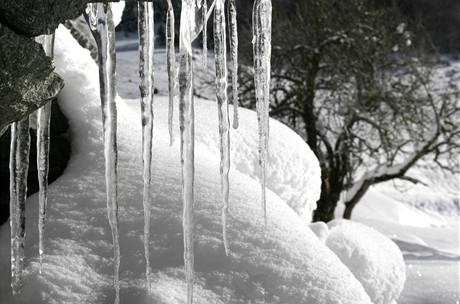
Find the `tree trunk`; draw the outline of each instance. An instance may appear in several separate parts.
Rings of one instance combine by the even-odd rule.
[[[349,201],[345,202],[345,208],[343,216],[344,219],[351,219],[352,213],[354,208],[361,199],[367,192],[371,185],[371,183],[369,182],[365,182],[358,191]]]
[[[331,183],[331,178],[326,176],[326,177],[322,179],[321,194],[319,201],[317,203],[317,208],[313,215],[313,222],[323,221],[324,222],[328,222],[334,219],[334,212],[338,202],[340,198],[340,195],[342,191],[342,186],[335,183]]]

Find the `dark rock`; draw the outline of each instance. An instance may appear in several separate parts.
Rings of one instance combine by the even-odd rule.
[[[4,130],[9,124],[20,119],[33,112],[50,100],[54,99],[63,87],[63,81],[54,71],[51,59],[46,56],[41,45],[30,39],[17,35],[6,27],[0,24],[0,130]]]
[[[67,119],[60,110],[56,102],[53,102],[52,111],[52,120],[50,128],[51,133],[49,181],[50,183],[57,179],[62,173],[66,167],[70,156],[70,142],[67,133],[69,127]],[[4,136],[0,137],[0,225],[7,221],[9,216],[9,161],[10,139],[10,131],[8,129]],[[37,167],[36,162],[36,131],[31,128],[31,138],[30,163],[28,177],[28,196],[38,191]],[[51,203],[48,208],[52,208]]]
[[[67,20],[64,25],[69,29],[72,35],[78,42],[81,46],[89,50],[91,55],[93,59],[97,62],[97,58],[98,54],[96,41],[95,40],[83,16],[81,16],[73,20]]]
[[[87,3],[92,1],[86,0],[4,0],[0,0],[0,22],[12,29],[17,33],[28,37],[32,37],[49,33],[55,30],[59,24],[66,20],[76,18],[81,15]]]

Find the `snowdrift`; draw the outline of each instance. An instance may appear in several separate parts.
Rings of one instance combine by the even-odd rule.
[[[326,240],[326,244],[341,260],[344,264],[348,266],[355,276],[362,284],[370,297],[373,303],[378,304],[388,304],[398,300],[399,296],[403,289],[406,278],[405,266],[402,254],[395,243],[377,231],[364,225],[358,223],[345,220],[335,220],[328,223],[330,230]]]
[[[282,124],[271,121],[271,135],[268,204],[268,227],[264,229],[260,201],[260,188],[257,180],[256,135],[256,115],[250,111],[241,111],[240,129],[232,132],[232,159],[229,234],[231,255],[225,256],[221,240],[220,205],[220,184],[218,176],[217,115],[215,103],[196,99],[197,128],[196,167],[196,303],[266,303],[365,304],[371,302],[362,285],[332,251],[316,238],[300,214],[308,214],[313,207],[319,193],[319,170],[317,162],[301,139]],[[112,274],[112,253],[111,236],[106,215],[105,191],[97,69],[88,52],[80,47],[62,26],[57,32],[56,47],[56,71],[66,80],[66,86],[59,98],[60,105],[70,121],[72,145],[72,156],[64,175],[51,185],[44,257],[43,274],[39,275],[37,259],[37,196],[32,196],[27,203],[26,273],[22,295],[12,297],[9,286],[9,225],[2,225],[0,232],[0,303],[112,303],[114,294],[111,282]],[[121,303],[185,303],[185,289],[183,269],[182,214],[179,151],[178,141],[170,148],[167,132],[166,97],[160,97],[155,100],[156,116],[151,237],[152,295],[147,299],[144,288],[144,266],[142,236],[143,218],[142,210],[141,143],[138,101],[119,101],[120,210],[121,278]]]

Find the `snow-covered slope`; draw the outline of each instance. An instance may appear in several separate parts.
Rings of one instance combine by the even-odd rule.
[[[338,303],[370,304],[369,298],[362,286],[336,255],[317,239],[300,216],[294,210],[301,211],[306,206],[310,206],[319,190],[317,165],[307,148],[296,135],[281,124],[273,122],[271,128],[271,168],[268,196],[268,227],[264,229],[260,201],[260,190],[256,177],[256,115],[249,111],[241,111],[241,129],[232,133],[231,207],[229,234],[231,253],[227,258],[224,253],[221,239],[217,142],[217,115],[214,103],[197,99],[196,103],[197,129],[196,176],[196,303]],[[38,274],[37,253],[37,195],[27,200],[27,214],[26,275],[22,294],[12,298],[9,286],[9,225],[2,225],[0,232],[0,303],[113,303],[110,229],[106,217],[105,192],[97,68],[87,52],[80,47],[62,26],[58,31],[56,43],[56,58],[57,72],[66,80],[66,86],[60,96],[60,105],[70,121],[72,145],[72,156],[64,175],[50,186],[49,210],[46,235],[46,248],[42,275]],[[179,147],[177,140],[173,147],[168,146],[166,108],[167,98],[159,97],[156,101],[156,111],[151,240],[152,296],[147,300],[144,290],[142,231],[142,191],[140,150],[141,142],[138,102],[119,100],[120,213],[121,271],[121,303],[184,303],[186,294],[183,276]],[[301,186],[310,189],[305,197],[298,192]]]

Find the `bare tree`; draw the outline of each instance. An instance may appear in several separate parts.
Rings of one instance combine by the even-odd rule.
[[[274,16],[276,27],[273,34],[274,45],[273,49],[271,116],[278,118],[292,127],[304,138],[320,161],[322,170],[322,193],[313,220],[329,221],[334,218],[334,211],[340,198],[344,198],[345,208],[344,218],[350,218],[353,209],[372,185],[397,178],[415,182],[419,182],[406,174],[421,159],[429,160],[447,170],[458,171],[458,159],[457,154],[460,150],[460,110],[458,89],[453,83],[453,75],[444,73],[449,69],[414,47],[413,36],[395,12],[374,8],[365,0],[343,0],[337,1],[305,0],[292,12],[283,11],[282,6],[277,10],[280,14]],[[247,100],[247,107],[253,107],[253,94],[252,71],[242,66],[240,70],[242,79],[241,100]]]

